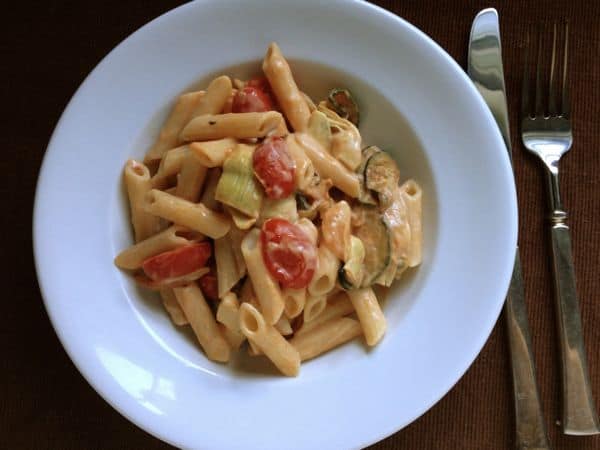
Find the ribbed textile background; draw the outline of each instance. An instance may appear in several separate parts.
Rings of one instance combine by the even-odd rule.
[[[109,0],[101,2],[10,2],[4,5],[0,44],[3,61],[1,92],[3,104],[0,169],[0,193],[4,206],[0,241],[5,264],[2,274],[4,298],[0,314],[0,346],[3,364],[0,373],[0,449],[159,449],[170,448],[125,420],[94,392],[74,367],[57,340],[44,309],[35,276],[31,246],[31,215],[36,178],[49,137],[64,107],[86,75],[122,39],[153,18],[181,3],[177,1]],[[575,142],[561,166],[561,187],[572,233],[582,317],[595,399],[600,406],[600,226],[600,3],[596,0],[491,1],[473,0],[408,0],[375,2],[414,24],[435,40],[464,67],[471,22],[478,10],[491,5],[499,9],[520,212],[520,245],[538,378],[550,436],[555,450],[600,450],[600,436],[581,438],[563,436],[556,422],[560,417],[560,376],[554,310],[549,239],[546,220],[544,180],[540,165],[524,151],[517,134],[520,87],[526,36],[541,21],[569,20],[571,25],[570,73]],[[488,342],[468,372],[446,396],[426,414],[405,429],[370,448],[380,450],[508,449],[514,447],[514,423],[507,339],[502,318]]]

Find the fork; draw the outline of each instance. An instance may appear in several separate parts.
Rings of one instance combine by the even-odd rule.
[[[600,426],[592,395],[583,338],[579,306],[577,297],[569,227],[566,223],[567,214],[562,204],[559,189],[559,160],[571,147],[573,141],[567,77],[568,23],[565,23],[564,32],[562,71],[561,79],[557,80],[557,27],[555,23],[553,30],[549,80],[545,94],[542,79],[542,30],[538,37],[537,62],[535,70],[535,104],[531,105],[529,82],[528,48],[523,79],[521,131],[524,146],[541,160],[547,176],[549,198],[554,278],[561,356],[563,408],[562,415],[562,425],[564,434],[579,435],[590,435],[600,433]]]

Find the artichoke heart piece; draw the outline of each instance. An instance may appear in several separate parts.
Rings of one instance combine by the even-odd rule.
[[[361,138],[360,133],[354,124],[347,120],[339,116],[336,112],[329,108],[327,102],[323,101],[318,105],[318,111],[324,114],[328,121],[331,135],[330,144],[330,151],[332,155],[343,163],[348,168],[353,171],[357,169],[361,162]]]
[[[349,252],[348,250],[349,257],[345,263],[340,269],[338,277],[341,285],[345,289],[352,289],[360,287],[362,282],[363,274],[362,268],[365,257],[365,249],[362,241],[355,236],[351,236],[350,239]]]
[[[323,112],[315,110],[311,114],[308,125],[308,133],[312,135],[312,137],[320,143],[323,147],[329,151],[331,147],[331,133],[330,124],[327,116]]]
[[[215,194],[215,199],[220,202],[252,218],[258,218],[263,197],[263,192],[259,182],[255,177],[253,171],[253,164],[252,160],[254,148],[248,145],[241,144],[236,146],[233,151],[224,162],[223,167],[223,172],[218,182]]]

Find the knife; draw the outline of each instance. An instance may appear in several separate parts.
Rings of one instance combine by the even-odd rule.
[[[522,450],[541,449],[550,449],[539,396],[524,294],[519,252],[517,248],[512,276],[504,308],[504,316],[508,333],[513,382],[516,423],[516,440],[517,448]],[[470,35],[468,57],[468,74],[493,114],[505,143],[511,161],[512,155],[507,104],[502,61],[498,13],[493,7],[479,11],[473,22]]]

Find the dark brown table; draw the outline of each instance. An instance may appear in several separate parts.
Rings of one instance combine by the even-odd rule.
[[[3,117],[0,141],[4,156],[0,161],[0,193],[4,206],[0,236],[5,263],[2,272],[4,298],[0,316],[0,345],[3,364],[0,373],[0,449],[156,449],[169,447],[125,420],[94,392],[71,363],[58,341],[45,312],[35,276],[31,244],[31,216],[36,179],[49,137],[67,102],[87,74],[119,42],[148,21],[181,3],[177,1],[112,0],[101,2],[11,2],[2,6],[2,83]],[[464,67],[470,22],[479,9],[494,5],[500,12],[512,129],[516,132],[524,37],[539,19],[550,21],[566,18],[571,22],[571,83],[575,139],[573,148],[562,164],[563,198],[570,215],[583,323],[595,399],[600,404],[600,133],[600,3],[594,0],[494,1],[473,0],[447,1],[376,1],[415,25],[433,38]],[[376,449],[498,449],[514,447],[512,393],[505,328],[500,320],[475,363],[453,389],[427,413],[405,429],[372,447]],[[550,437],[555,449],[600,449],[600,436],[583,438],[563,436],[556,422],[560,415],[560,384],[549,247],[545,224],[545,196],[542,173],[536,161],[525,154],[518,138],[512,133],[520,212],[520,243],[538,378]]]

